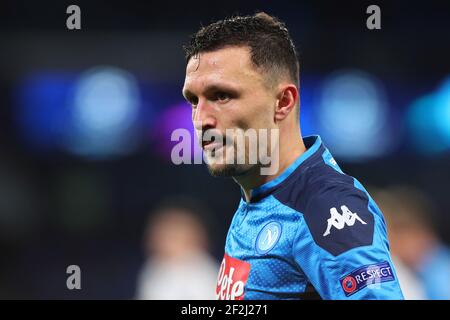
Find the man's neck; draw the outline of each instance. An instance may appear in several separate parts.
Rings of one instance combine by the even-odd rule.
[[[261,175],[261,166],[255,166],[245,175],[233,178],[241,187],[245,197],[245,199],[248,203],[250,201],[252,194],[252,190],[276,178],[282,174],[292,163],[306,151],[306,148],[301,137],[297,137],[292,143],[286,144],[284,147],[280,145],[279,156],[279,164],[278,169],[276,173],[272,175]],[[288,139],[283,141],[289,141]]]

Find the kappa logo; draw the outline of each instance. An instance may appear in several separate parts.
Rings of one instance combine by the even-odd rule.
[[[330,234],[331,227],[335,226],[334,227],[339,230],[343,229],[346,225],[350,227],[354,225],[357,219],[361,223],[365,225],[366,224],[357,214],[350,211],[346,205],[341,206],[342,214],[339,213],[335,207],[330,209],[330,217],[327,221],[328,223],[327,228],[323,236],[325,237]]]

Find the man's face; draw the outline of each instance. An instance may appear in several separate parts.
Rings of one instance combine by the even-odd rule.
[[[228,47],[211,52],[206,52],[191,58],[187,65],[183,94],[192,105],[192,118],[199,140],[202,140],[203,135],[207,131],[215,136],[220,135],[219,141],[200,141],[211,174],[215,176],[237,176],[245,174],[254,167],[259,165],[249,160],[249,152],[248,139],[245,139],[245,149],[242,154],[242,148],[237,148],[237,135],[250,129],[271,129],[276,128],[274,118],[275,107],[277,102],[275,90],[268,85],[267,76],[255,67],[251,61],[249,47]],[[232,164],[224,159],[235,159]],[[245,160],[238,162],[238,158]]]

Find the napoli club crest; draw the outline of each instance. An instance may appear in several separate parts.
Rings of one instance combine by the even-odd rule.
[[[259,233],[256,240],[256,252],[259,254],[265,254],[269,252],[276,244],[281,236],[282,228],[280,223],[274,221],[270,222],[263,227]]]

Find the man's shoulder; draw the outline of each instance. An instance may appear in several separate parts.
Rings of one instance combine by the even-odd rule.
[[[315,243],[333,255],[338,255],[353,248],[371,244],[373,240],[374,224],[374,216],[369,209],[369,196],[365,191],[356,187],[354,178],[326,165],[327,166],[318,166],[310,168],[304,176],[278,192],[276,198],[283,204],[302,214],[305,223]]]
[[[311,206],[314,202],[327,200],[328,199],[339,198],[344,195],[354,194],[364,197],[364,192],[359,189],[355,186],[355,179],[351,176],[343,173],[337,165],[335,166],[322,162],[310,167],[299,175],[287,183],[274,194],[275,198],[282,203],[306,215]]]

